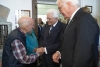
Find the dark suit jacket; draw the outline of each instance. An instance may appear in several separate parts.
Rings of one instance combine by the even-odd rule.
[[[90,14],[85,12],[81,9],[79,9],[76,14],[75,14],[73,18],[69,24],[66,28],[63,35],[62,44],[60,51],[61,53],[62,64],[63,66],[61,67],[97,67],[98,55],[98,48],[99,32],[99,28],[96,21],[94,19]]]
[[[43,66],[44,64],[47,65],[42,67],[57,67],[54,65],[57,65],[53,62],[52,57],[52,55],[57,51],[61,44],[61,38],[66,25],[63,23],[59,21],[58,22],[50,34],[49,33],[50,27],[47,23],[45,26],[43,31],[41,40],[40,45],[40,47],[46,47],[47,53],[49,54],[45,54],[44,52],[43,57]]]
[[[38,25],[38,42],[40,40],[43,28],[41,25]]]

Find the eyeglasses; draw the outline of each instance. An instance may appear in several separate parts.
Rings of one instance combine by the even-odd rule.
[[[62,7],[62,6],[66,5],[64,4],[59,7],[58,8],[60,11]]]
[[[52,20],[54,18],[47,18],[48,21]]]

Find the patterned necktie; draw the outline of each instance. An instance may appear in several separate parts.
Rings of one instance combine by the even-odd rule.
[[[70,19],[68,19],[67,24],[68,25],[70,23]]]
[[[51,32],[54,28],[54,26],[51,26],[49,32],[50,34]]]
[[[70,22],[70,18],[67,22],[64,32],[66,30]]]

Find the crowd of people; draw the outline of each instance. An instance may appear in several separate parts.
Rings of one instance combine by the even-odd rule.
[[[35,35],[34,30],[35,21],[30,17],[28,17],[24,16],[19,19],[18,22],[19,27],[15,29],[8,35],[3,47],[2,60],[2,67],[60,67],[60,64],[62,64],[62,67],[98,67],[98,52],[99,34],[99,27],[97,23],[90,13],[91,12],[87,12],[88,10],[85,11],[85,8],[81,8],[78,0],[57,0],[56,2],[58,7],[58,11],[57,9],[48,9],[47,12],[47,22],[44,26],[42,19],[40,18],[38,18],[38,37]],[[59,18],[60,13],[63,15],[64,19],[68,20],[66,24],[60,21]],[[38,61],[40,61],[41,59],[41,65],[38,65]]]

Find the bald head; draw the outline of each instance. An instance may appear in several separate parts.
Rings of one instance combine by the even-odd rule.
[[[24,31],[26,33],[31,31],[33,27],[34,23],[33,19],[29,17],[22,17],[18,20],[19,28],[23,30],[21,31]]]
[[[19,27],[23,27],[23,25],[28,25],[32,23],[33,21],[33,19],[29,17],[23,17],[25,16],[21,17],[18,21]]]

